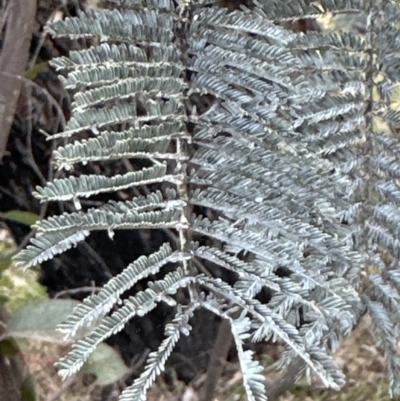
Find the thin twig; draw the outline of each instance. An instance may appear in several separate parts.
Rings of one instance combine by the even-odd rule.
[[[57,111],[58,117],[60,118],[61,130],[65,130],[65,127],[67,123],[63,112],[57,100],[53,97],[49,91],[43,87],[39,85],[33,81],[28,79],[23,76],[19,76],[12,73],[9,73],[4,71],[0,71],[0,75],[4,75],[5,79],[16,79],[24,83],[33,87],[37,90],[45,95],[49,102]]]
[[[41,33],[41,36],[38,45],[37,45],[33,54],[29,61],[28,66],[28,70],[32,69],[35,65],[41,49],[42,48],[48,34],[48,32],[47,31],[43,29]],[[53,22],[55,16],[58,10],[54,10],[51,15],[49,19],[48,17],[47,23],[49,23]]]
[[[101,291],[102,289],[102,287],[89,286],[85,286],[83,287],[82,287],[71,289],[64,290],[57,292],[53,299],[55,299],[59,298],[65,295],[69,295],[76,294],[82,292],[91,292],[92,294],[95,292]]]
[[[34,158],[32,147],[32,133],[33,129],[32,122],[33,116],[32,93],[32,89],[33,88],[29,87],[24,89],[27,91],[27,97],[28,117],[27,122],[28,126],[27,135],[27,142],[25,160],[36,174],[40,181],[42,186],[45,186],[47,181],[40,170]]]
[[[225,319],[223,319],[219,327],[218,334],[212,350],[210,359],[206,375],[206,379],[203,388],[201,399],[203,401],[213,401],[217,384],[223,371],[224,363],[226,361],[232,341],[231,327],[229,321]]]
[[[98,262],[101,267],[102,265],[103,272],[107,275],[108,279],[112,278],[113,276],[107,264],[94,248],[85,241],[84,240],[81,244],[88,252],[93,259],[93,260]]]
[[[0,10],[0,32],[2,32],[4,28],[5,24],[6,21],[9,13],[10,5],[9,7],[10,3],[11,2],[7,2],[3,8],[4,9]]]

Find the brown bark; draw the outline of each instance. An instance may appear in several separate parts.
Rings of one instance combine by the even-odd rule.
[[[21,89],[23,83],[21,77],[25,71],[29,56],[29,49],[31,41],[36,11],[36,0],[10,0],[7,5],[7,24],[2,50],[0,56],[0,163],[4,155],[18,99]]]

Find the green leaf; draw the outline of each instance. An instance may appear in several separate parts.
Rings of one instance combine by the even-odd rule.
[[[124,377],[130,371],[123,361],[121,357],[117,352],[117,351],[110,346],[104,343],[100,343],[99,345],[83,366],[82,372],[95,374],[97,378],[97,383],[102,386],[105,386],[113,383]]]
[[[26,79],[30,80],[34,80],[39,73],[43,72],[48,70],[48,62],[43,62],[35,65],[30,69],[26,71],[24,75]]]
[[[0,258],[0,275],[1,277],[1,273],[5,270],[10,266],[12,262],[12,258],[11,257],[7,257],[3,259]]]
[[[78,301],[72,300],[46,300],[36,304],[29,304],[22,307],[12,314],[7,325],[7,332],[10,337],[29,338],[53,342],[63,342],[63,335],[55,330],[58,324],[64,321],[78,303]]]
[[[22,384],[20,389],[21,393],[21,400],[24,401],[37,401],[38,398],[35,389],[33,377],[29,374],[24,380]]]
[[[5,339],[1,341],[0,342],[0,355],[7,358],[11,358],[18,354],[20,350],[18,346],[18,345],[14,339],[10,338],[11,339]]]
[[[13,210],[4,214],[4,217],[9,220],[29,226],[34,225],[39,218],[39,215],[29,212],[17,210]]]

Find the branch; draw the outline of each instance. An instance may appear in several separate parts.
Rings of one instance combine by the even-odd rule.
[[[219,380],[223,371],[224,363],[227,358],[230,346],[232,342],[231,326],[228,320],[223,319],[220,324],[216,340],[212,350],[206,376],[206,380],[203,388],[201,397],[202,401],[210,401],[214,400],[215,391]]]
[[[22,85],[22,81],[20,77],[25,71],[29,56],[29,49],[33,32],[34,20],[36,13],[36,0],[12,0],[8,6],[8,10],[7,27],[0,57],[0,71],[11,78],[2,81],[0,93],[0,163],[4,155],[13,119]]]

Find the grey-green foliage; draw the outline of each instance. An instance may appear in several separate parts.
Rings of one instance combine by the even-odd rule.
[[[339,389],[345,380],[330,354],[350,332],[362,314],[369,313],[377,329],[377,339],[388,360],[390,384],[394,395],[400,393],[400,361],[397,351],[400,323],[400,243],[399,140],[400,116],[394,95],[400,75],[399,36],[400,7],[398,0],[254,0],[253,8],[229,11],[212,1],[207,4],[161,0],[113,0],[114,9],[92,11],[50,25],[49,32],[56,37],[91,38],[92,47],[52,61],[55,69],[68,72],[63,84],[75,91],[73,116],[59,137],[67,138],[68,143],[55,149],[54,160],[57,167],[68,171],[80,163],[130,159],[147,160],[145,168],[117,176],[72,175],[52,181],[34,193],[41,201],[72,200],[78,211],[53,217],[37,224],[36,239],[16,259],[26,267],[42,262],[84,240],[94,230],[139,229],[169,229],[176,237],[176,243],[164,244],[156,253],[133,262],[98,293],[86,299],[60,327],[65,336],[73,336],[82,328],[96,323],[90,335],[77,341],[69,354],[57,364],[65,377],[77,371],[98,343],[120,330],[132,316],[142,316],[164,301],[176,310],[176,317],[165,329],[166,338],[158,350],[150,355],[144,373],[121,395],[121,400],[143,400],[147,389],[162,370],[181,334],[190,334],[189,321],[195,309],[204,308],[230,321],[249,400],[266,400],[262,367],[244,346],[247,341],[279,340],[288,345],[279,363],[283,368],[298,356],[328,386]],[[325,13],[361,15],[367,24],[362,30],[298,33],[283,29],[279,24],[301,18],[318,17]],[[160,190],[123,202],[111,201],[98,208],[80,211],[80,198],[150,184]],[[121,295],[141,279],[158,272],[173,261],[177,269],[158,281],[148,282],[147,289],[120,302]],[[212,106],[200,114],[187,99],[193,94],[212,94]],[[233,285],[213,276],[213,265],[231,271],[237,280]],[[264,287],[273,293],[269,304],[263,304],[256,297]],[[174,294],[183,287],[187,298],[184,305],[177,303]],[[275,273],[280,266],[289,270],[288,278]],[[192,241],[208,236],[207,247]],[[79,132],[91,132],[90,139],[79,139]]]

